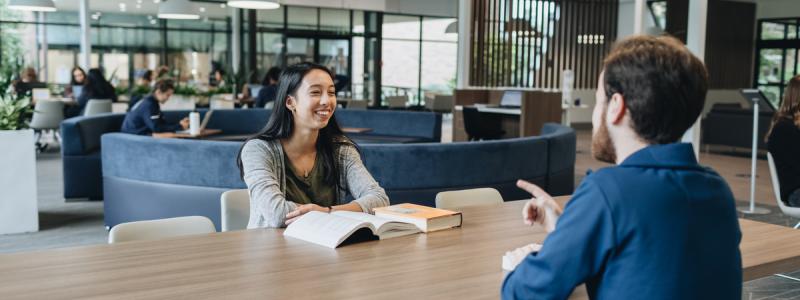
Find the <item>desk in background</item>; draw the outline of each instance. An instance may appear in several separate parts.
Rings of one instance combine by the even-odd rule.
[[[344,246],[335,250],[282,236],[282,230],[261,229],[227,232],[154,241],[146,241],[42,251],[38,252],[0,255],[0,299],[98,298],[166,299],[173,298],[254,298],[393,299],[430,298],[497,299],[504,274],[501,269],[501,257],[505,252],[532,242],[542,242],[546,234],[541,227],[528,227],[521,222],[520,211],[525,201],[511,201],[500,205],[463,208],[464,224],[461,228]],[[787,227],[739,219],[743,236],[741,243],[744,281],[772,274],[793,271],[800,268],[800,233]],[[580,286],[573,295],[572,299],[586,299],[585,290]],[[556,198],[563,205],[567,196]]]
[[[487,105],[495,106],[499,105],[503,94],[506,90],[498,89],[458,89],[454,91],[453,141],[464,141],[468,140],[464,127],[462,110],[464,106],[475,106],[483,113],[490,113],[502,116],[502,125],[506,133],[505,138],[525,137],[539,135],[543,124],[548,122],[561,123],[562,113],[561,92],[557,91],[532,90],[522,91],[521,107],[517,110],[513,109],[494,107],[487,107]]]

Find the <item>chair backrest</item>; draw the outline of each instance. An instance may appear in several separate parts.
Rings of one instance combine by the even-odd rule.
[[[782,211],[786,207],[781,198],[779,178],[778,177],[776,168],[773,157],[768,151],[767,155],[769,168],[772,184],[776,200]]]
[[[38,100],[36,103],[32,119],[30,125],[31,128],[36,129],[58,129],[64,118],[64,111],[63,113],[64,102],[57,100]]]
[[[221,230],[224,232],[229,231],[246,229],[249,221],[249,214],[250,202],[249,194],[247,189],[225,191],[221,196]]]
[[[451,210],[469,206],[488,205],[503,203],[503,199],[499,191],[493,188],[478,188],[476,189],[472,189],[452,191],[442,192],[437,193],[435,200],[436,206],[438,208]]]
[[[112,112],[112,101],[107,99],[90,99],[87,103],[84,109],[84,116],[90,116],[99,114],[108,113]]]
[[[452,95],[435,95],[431,102],[429,106],[426,101],[426,108],[433,111],[442,112],[448,112],[452,111],[454,103],[454,99]]]
[[[366,110],[368,105],[368,101],[366,100],[358,100],[352,99],[348,101],[348,103],[346,109],[355,110]]]
[[[408,96],[404,95],[400,95],[402,96],[387,96],[386,99],[388,107],[393,108],[405,108],[408,101]]]
[[[481,120],[480,117],[480,112],[474,107],[463,106],[463,119],[464,127],[465,131],[470,139],[480,139],[480,130],[479,128]]]
[[[187,235],[212,233],[216,232],[214,225],[211,220],[206,217],[200,216],[190,216],[186,217],[180,217],[154,220],[123,223],[117,225],[112,228],[109,234],[109,244],[132,241],[160,239]]]

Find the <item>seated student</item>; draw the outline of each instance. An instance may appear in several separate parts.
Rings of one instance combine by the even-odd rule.
[[[178,123],[171,123],[164,119],[160,107],[161,104],[167,102],[173,93],[175,88],[174,83],[168,79],[162,79],[157,81],[151,94],[145,97],[136,104],[126,115],[122,125],[121,132],[140,135],[155,135],[159,133],[173,132],[188,129],[189,125],[189,118],[184,118]]]
[[[275,100],[275,96],[277,88],[278,80],[281,72],[280,68],[273,67],[268,70],[265,76],[262,83],[263,87],[260,89],[258,94],[256,98],[255,107],[258,108],[264,108],[266,104]]]
[[[76,98],[80,96],[75,93],[76,87],[81,87],[85,84],[86,78],[86,74],[82,68],[78,66],[74,66],[71,72],[71,78],[69,86],[65,90],[65,97]]]
[[[369,173],[363,164],[355,144],[343,134],[335,119],[336,99],[332,73],[322,66],[310,63],[301,63],[288,67],[280,76],[276,100],[279,99],[265,128],[254,137],[244,142],[237,159],[237,163],[250,195],[250,217],[248,228],[281,227],[289,224],[305,213],[312,211],[328,212],[341,210],[371,213],[373,208],[387,206],[389,202],[387,195]],[[345,199],[355,199],[347,204]]]
[[[775,113],[770,130],[767,135],[767,146],[775,162],[780,188],[781,199],[790,206],[796,207],[800,207],[800,74],[792,78],[788,83],[785,93],[784,99],[779,110]]]
[[[93,68],[89,70],[87,78],[85,80],[81,94],[76,96],[77,106],[71,106],[66,110],[67,118],[77,116],[83,114],[86,106],[91,99],[107,99],[116,102],[117,98],[116,92],[114,88],[105,78],[101,70],[97,68]]]
[[[504,299],[567,299],[576,286],[585,283],[589,297],[593,299],[737,299],[741,297],[742,268],[739,244],[741,237],[733,195],[727,183],[714,171],[698,164],[691,144],[677,143],[697,119],[704,105],[708,81],[705,66],[679,41],[670,37],[637,36],[619,42],[604,61],[603,71],[599,76],[593,118],[592,154],[598,160],[617,164],[587,175],[559,216],[561,209],[548,194],[532,184],[520,180],[517,185],[533,194],[522,213],[527,224],[540,223],[551,230],[539,251],[529,254],[504,280],[501,293]]]

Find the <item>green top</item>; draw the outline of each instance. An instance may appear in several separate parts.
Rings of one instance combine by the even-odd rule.
[[[314,165],[306,178],[294,169],[288,157],[284,154],[285,167],[286,171],[286,189],[285,196],[287,200],[300,204],[308,204],[312,203],[321,206],[328,207],[336,204],[336,192],[334,187],[326,184],[324,180],[325,166],[322,162],[322,158],[317,154]]]

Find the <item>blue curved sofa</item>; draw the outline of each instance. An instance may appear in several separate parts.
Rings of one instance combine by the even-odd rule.
[[[93,116],[67,119],[61,123],[64,199],[84,199],[103,200],[101,145],[101,135],[108,133],[119,132],[124,118],[125,114],[105,114]],[[336,115],[339,123],[346,127],[361,127],[372,128],[372,132],[352,137],[360,142],[366,143],[386,141],[413,142],[439,142],[441,138],[441,115],[428,112],[354,110],[338,109]],[[221,129],[225,134],[236,135],[254,134],[264,127],[270,116],[272,110],[256,109],[245,110],[217,110],[209,121],[208,128]],[[177,121],[188,115],[189,111],[167,111],[163,113],[167,120]],[[200,110],[202,116],[207,110]]]
[[[433,206],[435,194],[441,191],[478,187],[493,187],[499,190],[505,199],[512,200],[522,199],[530,196],[515,187],[516,180],[522,178],[538,184],[554,195],[571,194],[574,186],[575,132],[570,128],[554,124],[545,124],[542,136],[482,142],[395,144],[360,144],[363,159],[368,169],[387,192],[392,203],[409,202]],[[105,223],[110,227],[122,222],[191,215],[208,216],[219,229],[220,213],[219,197],[225,190],[245,188],[234,160],[242,143],[196,140],[162,139],[118,133],[102,135],[102,150]]]

